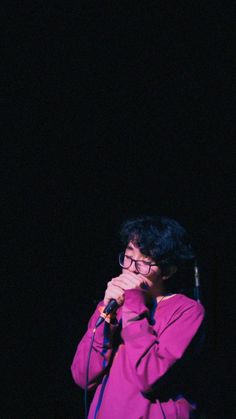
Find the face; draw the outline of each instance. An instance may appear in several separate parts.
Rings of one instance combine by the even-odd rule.
[[[130,257],[135,260],[147,262],[151,263],[155,263],[155,262],[151,257],[143,255],[140,251],[138,247],[132,242],[129,242],[127,246],[125,251],[125,255]],[[144,275],[153,283],[156,283],[162,277],[160,268],[157,266],[151,266],[151,267],[150,271],[148,275]],[[133,261],[131,265],[128,269],[123,269],[124,272],[128,270],[129,271],[135,273],[139,273],[136,269],[135,263]]]

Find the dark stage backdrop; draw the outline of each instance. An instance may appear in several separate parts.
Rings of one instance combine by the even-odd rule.
[[[2,136],[3,232],[2,317],[4,321],[1,356],[3,367],[2,389],[4,394],[0,414],[1,418],[83,418],[83,392],[72,383],[70,366],[77,344],[86,329],[87,322],[96,304],[103,296],[107,281],[119,272],[116,255],[120,249],[118,230],[123,219],[141,214],[159,214],[177,218],[189,231],[198,254],[202,287],[202,300],[207,310],[208,336],[206,360],[199,379],[199,399],[202,404],[205,419],[232,418],[230,403],[226,398],[229,391],[232,351],[230,328],[232,292],[235,287],[230,253],[233,225],[232,194],[232,121],[230,64],[233,55],[232,42],[229,30],[231,9],[219,10],[213,2],[169,4],[146,1],[99,2],[85,1],[56,4],[32,2],[27,5],[9,3],[3,14],[5,24],[2,37],[3,51],[2,57],[5,105],[2,113],[5,130]]]

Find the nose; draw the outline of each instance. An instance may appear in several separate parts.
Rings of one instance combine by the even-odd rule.
[[[132,262],[129,268],[128,267],[128,271],[138,274],[138,270],[136,269],[136,265],[134,260],[132,260]]]

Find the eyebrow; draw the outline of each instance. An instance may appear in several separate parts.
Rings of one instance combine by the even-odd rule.
[[[140,261],[143,261],[148,263],[152,263],[152,260],[145,261],[145,260],[144,259],[151,259],[153,259],[149,256],[143,255],[144,257],[145,258],[143,259],[137,259]],[[126,248],[128,250],[134,250],[135,247],[131,244],[133,243],[129,244],[128,244]]]
[[[130,250],[133,250],[134,248],[134,246],[128,244],[126,248]]]

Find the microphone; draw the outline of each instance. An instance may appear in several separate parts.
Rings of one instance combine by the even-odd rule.
[[[119,305],[115,299],[111,299],[101,314],[97,321],[95,325],[95,329],[102,323],[109,314],[113,312],[117,309]]]

